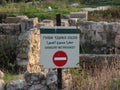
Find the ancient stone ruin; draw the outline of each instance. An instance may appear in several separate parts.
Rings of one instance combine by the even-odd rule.
[[[6,84],[6,90],[53,90],[57,90],[57,73],[55,68],[55,70],[47,69],[43,69],[40,65],[40,27],[43,26],[54,26],[56,22],[49,20],[45,20],[42,22],[38,22],[38,18],[32,18],[22,17],[22,19],[19,15],[19,17],[12,17],[5,19],[5,23],[1,23],[0,26],[0,40],[3,41],[10,39],[12,41],[16,41],[17,43],[17,55],[16,59],[17,65],[21,66],[20,67],[20,71],[26,72],[24,74],[24,79],[26,80],[19,80],[11,81]],[[119,44],[120,38],[119,36],[120,32],[120,23],[118,22],[110,22],[112,23],[104,22],[99,22],[87,21],[87,12],[83,12],[85,13],[71,13],[70,18],[67,20],[62,20],[63,26],[75,26],[80,29],[80,50],[83,54],[81,55],[80,56],[80,65],[83,69],[92,74],[94,75],[98,74],[94,71],[94,66],[95,68],[96,66],[100,73],[103,69],[103,66],[111,67],[112,71],[117,70],[117,72],[116,72],[109,77],[116,77],[120,75],[120,62],[119,60],[120,56],[118,55],[84,55],[84,54],[89,53],[96,54],[120,54],[120,42]],[[70,90],[71,87],[72,89],[72,77],[70,72],[69,69],[63,69],[63,90]],[[3,87],[4,87],[3,74],[4,73],[0,72],[0,90],[5,90]],[[90,51],[85,51],[88,50]]]

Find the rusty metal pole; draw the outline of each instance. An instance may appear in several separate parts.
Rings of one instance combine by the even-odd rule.
[[[62,70],[63,69],[59,68],[57,70],[57,82],[58,90],[62,90]],[[56,26],[61,26],[61,16],[62,15],[58,14],[56,16]]]

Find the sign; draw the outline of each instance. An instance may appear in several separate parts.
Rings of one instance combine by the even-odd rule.
[[[68,58],[67,54],[63,51],[57,51],[53,56],[53,62],[56,66],[60,67],[65,65],[67,63],[68,59]]]
[[[60,27],[56,26],[58,27],[41,27],[40,30],[41,33],[40,38],[41,41],[40,46],[40,65],[44,67],[42,68],[65,68],[74,67],[78,67],[79,59],[79,40],[80,36],[79,38],[80,33],[78,29],[75,28],[77,27],[64,27],[58,26]]]

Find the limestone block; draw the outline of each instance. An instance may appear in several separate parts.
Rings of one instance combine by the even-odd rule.
[[[20,24],[18,23],[19,24],[15,24],[11,23],[13,24],[0,24],[0,34],[7,35],[19,35],[20,33]]]
[[[9,90],[22,90],[22,88],[23,88],[25,84],[24,80],[13,80],[9,82],[8,82],[6,86],[6,89]]]
[[[0,78],[1,80],[4,76],[4,73],[0,70]]]
[[[20,58],[17,58],[17,65],[21,66],[22,67],[27,67],[28,64],[28,60]]]
[[[28,19],[28,17],[26,16],[15,16],[22,19],[20,20],[24,19]]]
[[[61,26],[69,26],[69,24],[68,20],[64,19],[62,19],[61,22]]]
[[[45,26],[49,26],[53,27],[54,25],[54,21],[52,20],[46,19],[41,22],[43,22]]]
[[[39,24],[38,22],[38,27],[45,26],[45,23],[41,22]]]
[[[33,73],[26,71],[24,74],[25,81],[30,84],[39,84],[41,81],[42,83],[42,81],[45,77],[43,73],[39,72],[35,73]]]
[[[93,24],[92,22],[91,29],[92,30],[96,30],[98,32],[103,32],[105,30],[104,27],[107,23],[105,22],[94,22]]]
[[[15,17],[8,17],[3,21],[6,23],[18,23],[23,19],[28,19],[28,17],[26,16],[17,16]]]
[[[118,30],[115,38],[115,46],[116,48],[120,48],[120,30]]]
[[[116,54],[120,54],[120,49],[116,48],[115,47],[115,52]]]
[[[54,71],[49,71],[46,75],[46,83],[49,89],[50,90],[57,90],[57,72],[53,70]]]
[[[28,90],[48,90],[46,85],[38,84],[34,85],[32,85],[31,88],[30,86]]]
[[[79,18],[77,22],[79,22],[77,24],[79,28],[80,26],[81,33],[85,33],[92,29],[92,25],[95,23],[92,21],[86,21],[82,22],[84,21],[79,21]]]
[[[69,18],[69,25],[72,26],[76,26],[78,21],[78,18]]]
[[[107,28],[108,31],[112,31],[118,33],[116,32],[120,31],[120,23],[118,22],[110,22],[112,23],[108,23]]]
[[[21,20],[21,32],[24,32],[30,30],[32,28],[33,28],[37,27],[38,23],[38,18],[32,18],[30,19],[25,19]]]
[[[120,32],[120,23],[116,22],[115,24],[114,22],[113,29],[114,31],[118,33],[119,30]],[[119,32],[119,34],[120,34],[120,33]]]
[[[5,87],[5,83],[1,78],[0,81],[0,90],[6,90],[4,89]]]
[[[86,20],[84,21],[87,21],[88,16],[88,12],[71,12],[70,14],[70,18],[85,18]]]
[[[22,18],[16,17],[7,17],[4,22],[7,23],[19,23],[21,19]]]
[[[57,83],[57,73],[54,71],[50,72],[52,71],[48,72],[46,76],[47,80],[47,84],[48,86],[53,84]]]

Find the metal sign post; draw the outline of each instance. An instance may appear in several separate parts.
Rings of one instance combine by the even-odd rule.
[[[58,90],[61,90],[62,88],[62,70],[63,69],[59,68],[57,70],[57,78]],[[56,16],[56,26],[61,26],[61,16],[62,15],[58,14]]]

